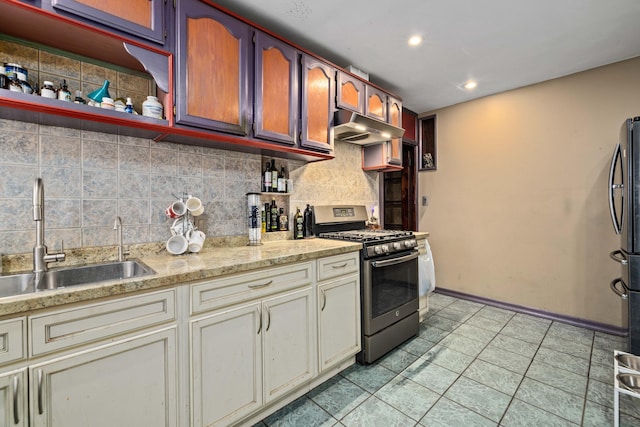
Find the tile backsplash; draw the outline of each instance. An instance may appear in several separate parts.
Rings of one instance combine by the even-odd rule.
[[[35,226],[32,214],[33,179],[40,176],[44,181],[46,242],[51,251],[59,249],[61,240],[66,248],[115,245],[116,239],[113,225],[117,214],[123,219],[124,240],[127,244],[165,241],[170,236],[169,227],[172,221],[164,215],[165,208],[183,191],[203,199],[206,217],[205,229],[208,236],[246,236],[246,192],[259,192],[263,166],[268,159],[259,155],[162,142],[120,135],[93,132],[0,119],[0,253],[9,254],[30,252],[35,242]],[[370,206],[378,202],[378,173],[361,171],[361,147],[336,141],[335,159],[310,163],[276,158],[276,165],[284,164],[294,182],[294,190],[290,196],[277,196],[277,202],[293,213],[297,205],[303,210],[306,204],[358,203]],[[271,201],[271,195],[264,195],[264,203]]]

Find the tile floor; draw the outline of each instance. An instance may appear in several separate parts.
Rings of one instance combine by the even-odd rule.
[[[420,334],[370,366],[354,365],[257,424],[256,427],[273,426],[345,426],[349,427],[462,426],[533,426],[537,427],[570,426],[600,427],[613,425],[613,349],[626,350],[626,339],[562,323],[435,293],[431,297],[427,319],[421,325]],[[640,426],[640,400],[621,394],[621,427]]]

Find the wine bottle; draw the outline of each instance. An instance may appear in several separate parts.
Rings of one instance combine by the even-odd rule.
[[[298,208],[297,206],[296,211],[294,218],[295,229],[294,232],[294,239],[300,239],[304,238],[303,231],[304,231],[303,222],[303,216],[300,212],[299,206]]]
[[[272,199],[271,206],[270,205],[271,213],[271,231],[277,231],[278,229],[279,222],[278,221],[278,210],[275,199]]]
[[[279,225],[279,231],[288,231],[288,215],[285,214],[284,209],[285,208],[280,208],[279,211],[279,221],[278,219]]]
[[[284,165],[283,167],[282,165],[278,176],[278,191],[282,193],[286,193],[286,181]]]
[[[263,183],[263,187],[265,192],[270,192],[272,184],[271,183],[272,176],[270,163],[267,161],[265,169]]]
[[[276,168],[274,159],[272,159],[271,162],[271,171],[272,175],[271,182],[271,192],[277,192],[278,190],[278,171]]]
[[[313,236],[313,211],[310,205],[308,203],[304,212],[303,225],[303,235],[306,239]]]
[[[269,203],[265,203],[265,224],[266,232],[270,232],[271,230],[271,207]]]

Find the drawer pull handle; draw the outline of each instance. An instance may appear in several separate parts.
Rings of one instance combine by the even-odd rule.
[[[349,264],[346,262],[340,265],[333,265],[332,268],[334,269],[338,269],[346,267]]]
[[[14,424],[17,424],[16,425],[20,423],[19,410],[18,396],[19,394],[19,379],[18,375],[15,375],[13,379],[13,412]]]
[[[271,321],[270,316],[270,312],[269,307],[265,305],[265,311],[267,315],[267,326],[266,324],[265,332],[267,332],[269,330]]]
[[[322,310],[323,312],[326,305],[326,294],[324,290],[321,290],[321,293],[323,300],[321,308],[321,312]]]
[[[38,369],[38,399],[37,397],[38,405],[38,410],[39,414],[43,414],[44,410],[43,409],[43,403],[42,388],[43,376],[42,369]]]
[[[259,307],[257,308],[258,318],[258,322],[259,322],[257,331],[257,335],[259,335],[262,329],[262,314]]]
[[[249,288],[256,289],[266,287],[272,284],[273,282],[273,280],[270,280],[269,282],[261,284],[255,285],[248,285]]]

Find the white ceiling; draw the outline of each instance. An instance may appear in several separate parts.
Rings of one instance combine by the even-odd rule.
[[[319,55],[345,68],[350,65],[369,73],[371,81],[401,96],[406,107],[419,113],[589,69],[640,55],[640,0],[322,0],[213,0],[219,4]],[[406,40],[413,34],[421,34],[425,40],[421,46],[410,48]],[[479,86],[473,91],[462,90],[459,86],[469,79],[477,80]]]

